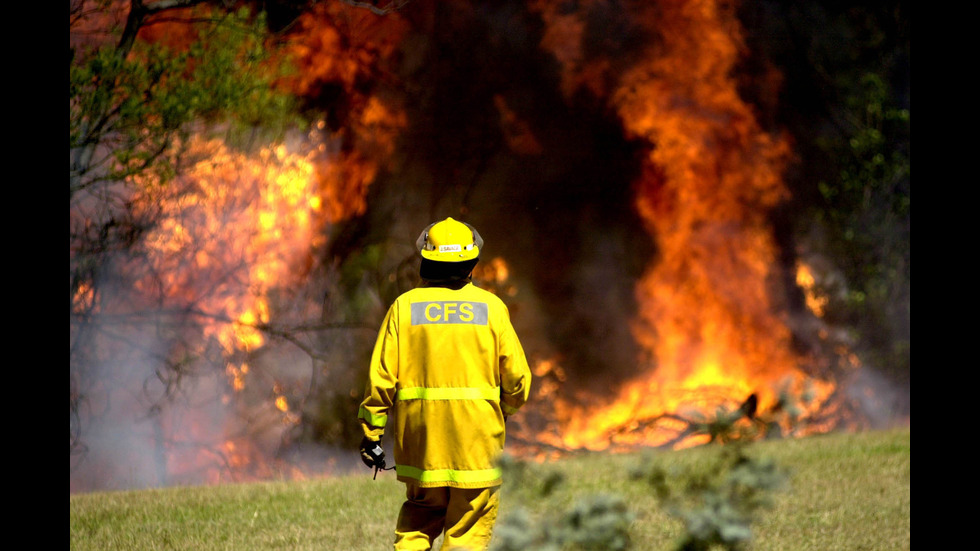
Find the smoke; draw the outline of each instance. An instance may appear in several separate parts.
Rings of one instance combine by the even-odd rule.
[[[126,338],[135,338],[148,353],[148,357],[137,359],[128,354],[91,366],[99,372],[80,373],[77,379],[81,383],[99,381],[93,388],[72,388],[80,397],[77,431],[84,436],[81,449],[74,449],[70,455],[70,492],[155,487],[167,483],[167,452],[159,436],[160,417],[147,415],[154,410],[154,395],[162,395],[161,389],[152,384],[154,372],[160,365],[152,358],[165,352],[159,341],[144,331],[140,334],[129,333]],[[88,327],[94,333],[103,333],[102,327]]]
[[[214,317],[178,308],[173,297],[162,295],[163,304],[114,315],[96,315],[75,324],[72,344],[73,448],[70,457],[70,492],[82,492],[311,477],[349,471],[356,456],[340,445],[339,428],[315,422],[329,406],[338,408],[326,416],[339,424],[347,424],[350,406],[347,402],[334,406],[315,392],[320,387],[346,395],[356,387],[355,374],[336,365],[363,365],[374,331],[295,333],[290,340],[271,338],[255,350],[229,351],[218,343]],[[289,327],[289,317],[296,315],[308,326],[310,297],[301,293],[276,302],[279,328]],[[96,282],[102,304],[136,304],[131,288]],[[309,349],[337,352],[310,355]],[[302,430],[321,433],[312,438]]]
[[[235,477],[266,478],[281,470],[274,459],[283,440],[298,422],[297,399],[315,375],[305,335],[270,341],[296,324],[307,324],[316,303],[303,293],[302,277],[310,268],[310,254],[319,241],[313,234],[315,225],[335,220],[336,202],[311,200],[318,185],[307,151],[318,151],[315,141],[294,140],[299,153],[283,147],[256,151],[253,159],[213,143],[190,143],[191,150],[208,154],[171,186],[116,186],[115,193],[125,199],[116,211],[85,207],[99,201],[80,199],[72,209],[71,262],[73,282],[70,361],[72,421],[71,488],[77,490],[206,483]]]
[[[877,366],[868,366],[855,372],[846,385],[847,397],[849,401],[858,405],[860,414],[867,427],[873,429],[886,429],[901,426],[910,426],[910,389],[881,374]]]
[[[97,297],[90,309],[76,311],[71,326],[72,449],[70,455],[70,492],[155,487],[187,482],[199,483],[207,479],[205,473],[180,471],[202,467],[200,453],[203,448],[219,452],[229,418],[221,397],[229,390],[222,371],[206,368],[222,354],[204,345],[202,320],[180,306],[176,297],[162,304],[153,300],[166,298],[138,291],[147,266],[126,253],[104,255],[101,276],[91,282]],[[134,262],[143,269],[134,272]]]

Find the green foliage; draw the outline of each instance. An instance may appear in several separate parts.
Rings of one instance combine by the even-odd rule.
[[[691,428],[686,435],[709,434],[712,441],[727,444],[711,448],[714,454],[710,461],[694,463],[682,468],[665,466],[647,457],[631,474],[631,480],[645,482],[652,491],[662,508],[683,523],[684,531],[676,546],[677,551],[703,551],[719,546],[731,550],[741,549],[752,537],[752,526],[761,511],[772,506],[771,491],[780,489],[789,474],[770,459],[756,459],[745,453],[746,446],[761,437],[777,432],[787,418],[797,419],[796,399],[785,391],[776,407],[764,412],[757,411],[754,394],[734,411],[719,407],[714,419],[703,416],[689,421]],[[535,517],[523,506],[504,519],[496,531],[495,551],[512,551],[526,549],[557,551],[578,549],[601,550],[622,550],[630,548],[630,527],[637,514],[628,508],[626,497],[606,492],[580,498],[564,510],[549,505],[547,515]],[[530,468],[527,463],[506,456],[500,461],[508,483],[522,489],[522,504],[532,500],[548,500],[566,480],[562,473]]]
[[[163,44],[136,41],[131,50],[108,44],[92,49],[73,50],[70,62],[70,195],[95,184],[125,181],[140,176],[142,181],[164,183],[173,178],[179,169],[176,159],[190,132],[221,131],[227,140],[240,143],[260,126],[267,132],[278,133],[295,122],[291,97],[275,88],[274,82],[289,68],[284,64],[269,64],[272,53],[266,46],[267,36],[263,16],[252,17],[245,9],[222,17],[206,18],[207,24],[199,25],[197,40],[178,50]]]
[[[580,497],[565,510],[551,512],[545,516],[534,516],[526,509],[519,507],[500,521],[495,529],[492,547],[493,551],[521,551],[532,549],[543,551],[616,551],[629,549],[629,527],[634,518],[622,497],[607,493],[592,496]],[[556,471],[539,474],[525,463],[506,456],[500,462],[509,484],[520,487],[538,499],[546,499],[564,482],[564,477]]]
[[[877,73],[866,73],[859,86],[848,98],[844,119],[845,140],[822,144],[837,164],[836,179],[820,181],[819,189],[823,202],[816,213],[827,235],[829,250],[838,261],[847,284],[839,301],[830,305],[828,315],[833,320],[846,322],[855,328],[868,363],[884,368],[899,378],[907,378],[910,367],[910,111],[895,106],[886,82]],[[827,296],[836,296],[832,288]]]
[[[816,290],[831,301],[822,310],[823,318],[840,331],[839,337],[864,363],[907,386],[910,367],[910,16],[908,2],[792,2],[773,10],[770,4],[747,6],[759,19],[745,19],[756,52],[768,52],[786,79],[778,101],[783,105],[778,116],[793,136],[800,165],[786,174],[795,199],[788,204],[791,229],[779,237],[815,271]],[[771,92],[768,79],[762,89]]]
[[[534,518],[524,510],[519,508],[501,522],[495,531],[495,539],[491,548],[495,551],[521,551],[532,549],[543,551],[584,550],[596,551],[605,550],[612,551],[629,549],[628,529],[633,517],[622,497],[604,494],[580,499],[567,510],[553,515],[548,518]]]
[[[707,465],[696,465],[681,469],[668,469],[658,464],[646,463],[635,471],[633,476],[648,483],[669,513],[683,521],[685,532],[676,545],[676,550],[701,551],[717,546],[730,550],[741,549],[752,537],[752,526],[760,511],[773,507],[770,491],[781,488],[788,475],[770,459],[753,459],[745,454],[742,444],[721,447],[717,460]]]
[[[648,461],[633,471],[633,478],[648,483],[665,509],[684,523],[685,532],[675,548],[685,551],[705,551],[717,545],[730,550],[739,549],[751,539],[753,523],[759,511],[772,505],[769,493],[782,485],[788,475],[774,461],[754,459],[745,453],[745,445],[761,436],[776,435],[787,420],[795,421],[798,416],[797,402],[789,391],[784,391],[776,405],[768,411],[758,411],[756,397],[752,395],[733,412],[720,407],[712,420],[706,418],[692,424],[691,434],[709,434],[711,441],[727,444],[718,448],[717,457],[706,465],[696,464],[683,469],[670,468]]]
[[[827,208],[821,213],[825,221],[839,230],[841,238],[858,246],[872,246],[877,234],[890,228],[888,222],[896,222],[910,215],[910,152],[907,148],[910,129],[910,112],[890,105],[886,84],[879,75],[869,73],[864,76],[859,92],[848,98],[847,116],[848,138],[838,152],[838,179],[833,182],[823,181],[819,183],[819,189]],[[837,144],[825,143],[825,147],[836,148]]]

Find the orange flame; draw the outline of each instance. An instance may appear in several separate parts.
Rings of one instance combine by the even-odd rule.
[[[266,296],[272,288],[292,281],[300,272],[295,269],[319,238],[316,232],[323,218],[316,195],[316,183],[312,154],[289,153],[283,146],[264,150],[254,159],[233,151],[218,141],[203,142],[195,139],[189,144],[192,150],[207,153],[207,159],[197,163],[188,171],[189,191],[151,206],[165,213],[161,223],[147,235],[145,242],[154,273],[163,278],[167,296],[187,299],[214,318],[214,323],[205,324],[205,337],[216,337],[226,352],[255,350],[265,343],[259,327],[269,321],[269,305]],[[148,287],[159,283],[147,280],[138,285]]]
[[[583,398],[558,400],[555,413],[562,425],[550,442],[554,447],[604,449],[616,443],[656,445],[674,441],[682,427],[672,425],[678,412],[693,411],[703,416],[723,405],[733,409],[750,394],[758,395],[760,409],[776,405],[781,386],[800,392],[809,387],[821,402],[832,393],[835,385],[806,377],[801,368],[804,360],[792,352],[790,329],[776,312],[780,300],[771,287],[776,276],[776,246],[766,217],[771,209],[788,196],[781,177],[790,154],[788,143],[761,130],[750,107],[740,99],[732,70],[743,48],[732,6],[715,0],[676,0],[648,5],[640,15],[651,21],[648,30],[660,37],[643,58],[620,76],[608,94],[628,133],[651,144],[643,176],[636,184],[636,206],[657,244],[658,256],[635,290],[641,309],[632,330],[644,353],[636,377],[602,405],[582,405]],[[543,43],[563,63],[566,94],[583,87],[602,97],[612,81],[609,60],[585,60],[581,50],[584,27],[575,15],[542,3],[538,6],[548,26]],[[677,446],[699,442],[686,440]]]
[[[823,317],[827,305],[829,301],[829,297],[822,293],[816,286],[816,280],[814,275],[810,266],[802,262],[797,262],[796,284],[804,291],[805,301],[807,306],[817,317]]]
[[[267,416],[277,416],[282,431],[300,422],[289,387],[275,385],[265,404],[246,404],[245,392],[253,371],[242,358],[267,345],[266,332],[273,317],[272,295],[293,288],[315,263],[312,254],[325,243],[324,227],[365,212],[367,190],[393,152],[406,119],[398,105],[373,93],[364,83],[378,78],[379,64],[393,52],[405,27],[398,16],[378,17],[367,11],[329,2],[302,16],[291,36],[291,58],[302,67],[294,78],[279,83],[300,95],[314,95],[317,87],[337,87],[346,99],[344,118],[331,124],[322,120],[302,139],[267,148],[252,156],[232,150],[220,142],[193,139],[186,147],[200,159],[187,170],[188,190],[178,196],[149,199],[145,208],[160,209],[165,220],[147,237],[146,244],[155,275],[162,278],[167,300],[186,303],[203,314],[203,337],[219,342],[227,360],[224,373],[232,394],[220,397],[227,414],[222,426],[196,421],[195,412],[181,414],[197,427],[164,430],[175,444],[168,453],[170,478],[205,476],[212,484],[224,478],[266,478],[272,474],[271,454],[263,450],[262,438],[243,427],[240,418],[252,418],[259,409]],[[141,286],[161,285],[159,281],[148,279]]]

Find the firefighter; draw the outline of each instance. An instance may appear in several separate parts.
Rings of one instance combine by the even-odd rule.
[[[501,473],[496,463],[505,443],[505,420],[523,405],[529,396],[531,375],[525,354],[509,318],[508,309],[497,296],[472,284],[471,278],[484,242],[474,227],[449,217],[426,228],[415,243],[421,257],[419,286],[399,296],[390,307],[380,329],[370,364],[369,378],[358,416],[365,434],[360,451],[363,462],[376,470],[387,469],[381,439],[391,416],[396,478],[406,484],[406,497],[396,523],[394,549],[428,550],[441,533],[444,549],[487,549],[497,514]]]

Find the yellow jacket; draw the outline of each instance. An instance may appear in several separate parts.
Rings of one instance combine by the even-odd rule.
[[[458,289],[439,287],[420,287],[404,293],[390,307],[380,330],[372,356],[367,387],[358,415],[367,436],[377,438],[383,434],[389,416],[393,416],[394,456],[398,480],[423,487],[447,486],[465,488],[491,487],[501,484],[501,473],[494,463],[503,449],[505,438],[505,416],[514,413],[526,402],[530,389],[531,374],[523,349],[511,323],[506,305],[495,295],[469,283]]]

